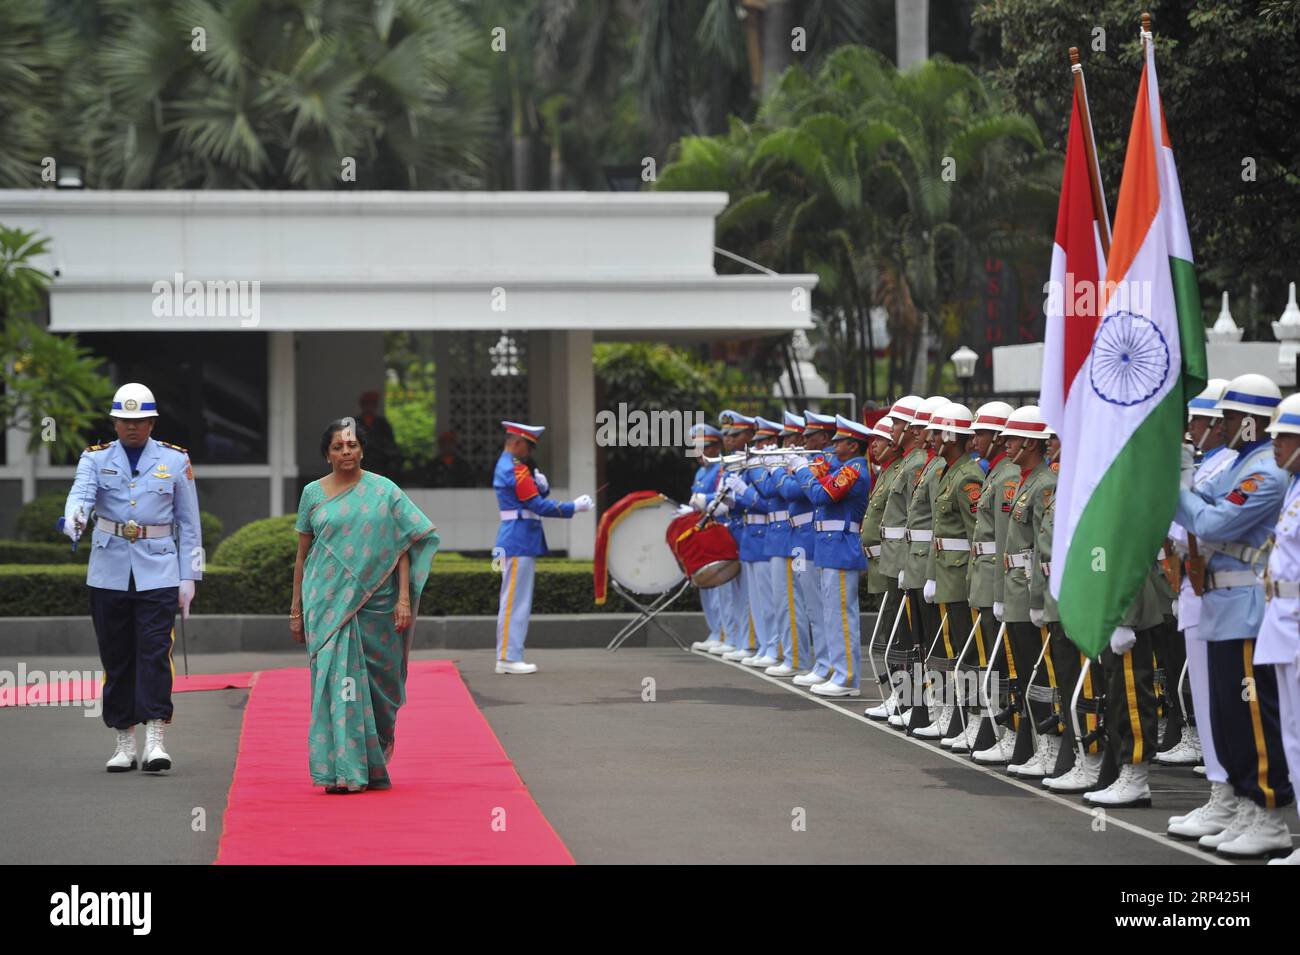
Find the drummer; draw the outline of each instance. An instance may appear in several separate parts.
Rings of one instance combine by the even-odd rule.
[[[701,462],[696,472],[689,504],[694,510],[704,512],[720,487],[722,472],[721,453],[722,431],[702,421],[691,429],[690,435]],[[708,651],[725,644],[727,631],[723,618],[722,587],[711,587],[699,590],[700,602],[709,631],[707,640],[693,642],[692,649]],[[721,521],[725,513],[725,504],[719,504],[714,511],[714,518]],[[716,459],[709,463],[708,458]]]
[[[709,649],[709,653],[737,661],[754,653],[757,647],[756,633],[750,614],[747,576],[742,562],[742,573],[727,584],[719,588],[721,592],[718,598],[722,611],[724,639],[720,645]],[[728,408],[720,414],[718,419],[721,430],[724,455],[745,451],[754,433],[755,419]],[[736,503],[724,486],[717,492],[726,495],[720,508],[725,516],[725,522],[740,548],[744,538],[745,508]],[[719,479],[724,481],[732,472],[722,465],[723,471]]]

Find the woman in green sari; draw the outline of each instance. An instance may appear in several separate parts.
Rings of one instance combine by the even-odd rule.
[[[405,685],[416,609],[440,540],[432,523],[390,479],[362,470],[365,431],[350,417],[330,423],[322,438],[321,451],[332,473],[304,487],[295,527],[299,533],[290,624],[295,641],[308,646],[311,680],[311,717],[309,735],[309,766],[313,783],[333,793],[391,788],[386,766],[393,752],[397,710],[405,701]]]

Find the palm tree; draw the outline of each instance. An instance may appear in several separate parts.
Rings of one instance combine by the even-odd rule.
[[[95,65],[105,90],[87,112],[83,127],[89,182],[110,188],[337,188],[344,184],[345,160],[354,162],[356,188],[472,188],[483,183],[492,118],[487,102],[486,74],[467,55],[482,40],[453,0],[381,0],[371,5],[327,3],[316,0],[110,0]]]

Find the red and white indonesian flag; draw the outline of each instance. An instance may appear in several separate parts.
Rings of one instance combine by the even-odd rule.
[[[1104,285],[1095,291],[1095,310],[1089,312],[1079,273],[1099,260],[1089,197],[1077,109],[1072,124],[1060,216],[1053,262],[1054,280],[1059,259],[1066,273],[1075,269],[1073,292],[1064,274],[1062,314],[1050,317],[1041,406],[1063,441],[1050,583],[1066,633],[1086,654],[1096,657],[1126,613],[1147,578],[1176,508],[1187,399],[1204,388],[1206,369],[1204,329],[1177,173],[1160,101],[1152,42],[1147,38],[1145,63],[1130,132]]]

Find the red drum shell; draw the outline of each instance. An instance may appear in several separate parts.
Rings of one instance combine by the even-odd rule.
[[[698,588],[706,589],[723,584],[737,576],[740,571],[737,545],[733,536],[725,526],[711,521],[702,528],[696,528],[700,517],[695,514],[684,514],[670,523],[667,534],[668,543],[682,568]]]

